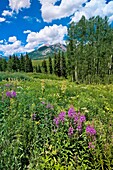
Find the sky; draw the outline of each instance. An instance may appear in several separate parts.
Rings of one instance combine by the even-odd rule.
[[[67,34],[67,28],[72,21],[77,22],[81,19],[82,15],[83,15],[88,19],[93,16],[97,16],[98,15],[102,17],[108,16],[109,20],[109,23],[113,23],[113,0],[0,0],[0,55],[8,56],[11,55],[16,54],[18,55],[22,53],[30,52],[34,50],[40,46],[44,44],[48,44],[65,43],[65,38]]]

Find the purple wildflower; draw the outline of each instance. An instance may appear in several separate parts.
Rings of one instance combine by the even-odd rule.
[[[86,117],[83,115],[81,115],[80,118],[80,122],[82,123],[86,121]]]
[[[88,145],[89,150],[90,148],[94,149],[96,147],[91,143],[93,142],[89,142]]]
[[[79,131],[82,131],[82,124],[79,124],[77,127],[78,132]]]
[[[73,118],[76,113],[73,107],[69,107],[71,108],[68,110],[68,116],[69,118]]]
[[[10,87],[12,85],[10,84],[5,84],[6,87]]]
[[[59,120],[63,122],[64,122],[65,117],[66,113],[67,112],[61,112],[58,116]]]
[[[16,97],[16,92],[14,91],[12,91],[11,94],[12,97]]]
[[[12,96],[11,97],[11,93],[12,92],[8,91],[6,92],[6,96],[11,98]]]
[[[6,94],[7,97],[11,98],[16,97],[16,92],[14,91],[7,91]]]
[[[90,135],[91,136],[92,136],[96,134],[96,130],[92,127],[89,125],[86,127],[86,133]]]
[[[56,126],[58,127],[59,123],[59,117],[55,117],[53,120]]]
[[[75,115],[74,118],[74,124],[77,124],[78,122],[78,115]]]
[[[44,106],[45,102],[44,101],[41,102]]]
[[[36,114],[32,114],[32,119],[33,121],[36,120]]]
[[[53,106],[51,104],[47,104],[46,108],[49,109],[53,109]]]
[[[55,133],[58,131],[55,129],[52,131]]]
[[[69,127],[68,131],[68,135],[71,136],[73,135],[73,132],[74,130],[72,126],[70,127]]]

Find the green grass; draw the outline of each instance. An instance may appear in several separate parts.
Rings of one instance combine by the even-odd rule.
[[[23,76],[29,77],[29,80],[16,79],[8,82],[4,80],[0,82],[0,145],[0,168],[4,170],[17,170],[22,169],[37,170],[37,169],[41,170],[45,169],[50,170],[63,170],[67,169],[72,170],[77,169],[83,170],[87,169],[92,170],[92,169],[101,170],[107,169],[111,170],[113,167],[113,122],[113,85],[84,85],[86,84],[77,85],[66,80],[51,78],[42,76],[39,74],[32,74],[23,74]],[[73,106],[77,114],[79,110],[81,115],[85,115],[87,121],[82,124],[82,131],[80,132],[76,130],[77,125],[73,121],[68,115],[69,108]],[[53,119],[58,116],[61,111],[66,112],[65,121],[59,123],[58,127],[54,124]],[[91,125],[96,131],[96,136],[91,136],[86,134],[86,130],[87,125]],[[17,98],[10,98],[6,96],[6,92],[13,90],[17,93]],[[68,136],[69,127],[74,127],[74,132],[72,136]],[[88,142],[92,142],[95,148],[88,148]],[[9,83],[9,86],[4,85]]]

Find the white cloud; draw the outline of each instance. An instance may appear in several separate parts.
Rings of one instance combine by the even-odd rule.
[[[13,37],[9,37],[8,42],[6,40],[2,41],[2,44],[0,44],[0,50],[3,54],[4,53],[5,56],[11,55],[15,53],[23,53],[24,51],[24,46],[22,46],[22,44],[20,40],[16,40],[18,39],[14,36]],[[10,43],[11,42],[13,43]]]
[[[80,19],[82,15],[86,15],[85,16],[88,20],[90,17],[100,15],[102,17],[106,16],[110,17],[110,21],[113,21],[112,19],[113,11],[113,1],[111,1],[107,4],[106,5],[106,0],[92,0],[89,2],[86,1],[88,0],[61,0],[61,2],[59,6],[56,6],[55,3],[60,0],[39,0],[42,6],[41,8],[42,16],[43,20],[47,22],[50,22],[55,19],[59,19],[70,16],[75,15],[72,17],[72,21],[78,22]],[[86,6],[84,7],[81,5],[84,3],[86,3]]]
[[[3,42],[3,40],[0,40],[0,44],[4,43]]]
[[[2,16],[12,16],[13,14],[13,12],[8,10],[4,10],[2,14]]]
[[[40,0],[40,2],[42,5],[41,9],[42,13],[43,20],[47,22],[51,22],[54,19],[59,19],[61,18],[70,16],[76,12],[74,11],[76,11],[80,8],[81,8],[83,3],[87,1],[85,0],[62,0],[60,5],[58,6],[54,5],[55,3],[56,2],[60,0]]]
[[[90,17],[91,17],[99,15],[101,17],[103,17],[108,16],[109,18],[110,23],[112,20],[113,22],[113,1],[112,1],[107,4],[106,5],[106,1],[104,0],[97,0],[99,1],[95,0],[91,0],[91,1],[86,3],[86,6],[81,8],[76,12],[75,13],[73,17],[72,16],[72,21],[78,22],[81,18],[83,14],[88,20]]]
[[[37,18],[35,17],[25,16],[24,15],[23,19],[28,21],[29,22],[35,22],[33,21],[38,22],[42,22]]]
[[[45,29],[43,29],[38,32],[31,32],[30,35],[29,33],[27,38],[26,42],[27,40],[27,45],[24,47],[27,49],[33,49],[39,45],[40,44],[52,44],[59,43],[63,43],[64,35],[67,34],[67,27],[65,26],[59,25],[59,26],[55,24],[52,26],[47,26],[43,28]]]
[[[18,14],[19,10],[21,10],[23,8],[29,8],[31,4],[30,1],[31,0],[9,0],[9,5],[12,10],[17,12]]]
[[[6,19],[2,17],[0,17],[0,22],[4,22]]]
[[[11,36],[13,37],[9,37],[8,42],[12,42],[12,43],[17,41],[17,40],[16,36]]]
[[[32,21],[32,18],[29,16],[24,16],[23,19],[30,21]]]
[[[29,30],[23,31],[24,34],[27,34],[32,32]]]

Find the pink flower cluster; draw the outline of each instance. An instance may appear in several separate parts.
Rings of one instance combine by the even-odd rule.
[[[6,94],[7,97],[11,98],[15,98],[16,96],[16,92],[14,91],[7,91]]]
[[[74,126],[75,124],[77,128],[76,129],[76,130],[81,131],[82,131],[82,125],[86,120],[86,118],[84,114],[83,116],[80,112],[76,112],[73,107],[70,107],[68,111],[68,117],[74,120]]]
[[[86,128],[86,133],[91,136],[96,135],[96,130],[90,125],[89,124]]]
[[[69,120],[70,124],[70,126],[68,130],[68,135],[71,136],[72,136],[74,132],[74,128],[72,126],[73,123],[73,126],[75,126],[77,131],[81,132],[82,130],[83,123],[87,120],[86,119],[85,115],[83,115],[79,112],[76,112],[73,107],[70,107],[68,111],[68,119],[66,120]],[[67,112],[62,112],[56,117],[55,117],[53,121],[54,121],[54,124],[56,125],[57,129],[61,121],[61,123],[64,123],[66,114],[66,113]]]
[[[63,111],[61,112],[60,113],[57,118],[56,116],[53,121],[54,121],[55,124],[58,128],[58,126],[60,122],[63,123],[64,123],[65,119],[66,112]]]

